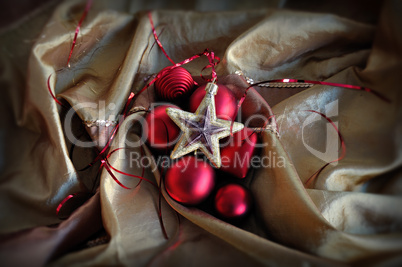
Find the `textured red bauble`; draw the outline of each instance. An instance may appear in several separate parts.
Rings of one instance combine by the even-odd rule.
[[[215,208],[218,213],[223,217],[229,219],[243,218],[250,210],[252,205],[252,199],[251,194],[247,189],[240,185],[236,184],[227,184],[219,189],[215,197]]]
[[[180,129],[169,117],[166,112],[166,108],[170,107],[180,109],[180,108],[174,105],[162,105],[155,108],[148,113],[145,119],[144,131],[144,135],[147,139],[148,144],[155,149],[164,150],[168,149],[173,147],[177,139],[180,134]]]
[[[190,205],[196,205],[202,202],[209,196],[215,185],[215,174],[213,168],[206,162],[200,159],[198,159],[192,156],[187,156],[180,159],[171,166],[166,173],[165,180],[165,188],[171,198],[183,204]]]
[[[190,73],[186,69],[179,67],[170,66],[161,70],[161,71],[157,74],[161,76],[155,81],[155,90],[158,97],[163,100],[172,101],[177,101],[190,94],[194,87],[194,81]]]
[[[231,120],[236,117],[237,101],[233,92],[225,86],[221,84],[217,84],[219,89],[215,96],[215,100],[216,114],[218,118],[227,120]],[[205,89],[206,85],[202,85],[194,91],[190,98],[189,108],[190,112],[195,112],[204,97],[206,93]]]
[[[244,127],[241,131],[234,133],[232,138],[229,139],[229,143],[221,149],[221,155],[222,165],[220,169],[233,175],[239,178],[245,178],[250,167],[250,163],[255,151],[255,147],[258,139],[256,133],[252,129]]]

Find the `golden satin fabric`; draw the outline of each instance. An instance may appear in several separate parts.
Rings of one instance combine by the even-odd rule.
[[[130,93],[140,91],[148,77],[170,64],[155,43],[150,24],[144,8],[127,1],[95,1],[81,28],[69,67],[66,66],[75,28],[85,6],[83,1],[67,1],[57,6],[51,5],[1,35],[1,67],[2,101],[0,215],[0,257],[3,263],[31,266],[88,266],[111,265],[134,266],[242,266],[336,266],[351,265],[396,266],[402,264],[402,179],[401,175],[402,147],[400,75],[402,71],[402,4],[394,0],[368,5],[366,10],[340,3],[328,3],[324,13],[300,11],[294,9],[319,10],[313,1],[307,1],[304,6],[291,1],[285,6],[295,10],[269,8],[216,12],[160,10],[151,12],[156,29],[169,56],[177,63],[209,47],[222,59],[217,69],[219,79],[240,98],[247,87],[244,78],[234,74],[238,69],[254,80],[293,78],[352,84],[371,87],[391,100],[389,104],[368,92],[317,85],[307,89],[257,87],[249,91],[241,113],[244,120],[254,114],[276,115],[279,137],[269,130],[260,134],[259,142],[265,145],[257,151],[261,157],[284,159],[281,164],[251,170],[244,181],[253,193],[255,205],[251,216],[239,227],[224,222],[201,210],[181,205],[173,200],[162,190],[162,215],[169,239],[164,240],[157,212],[159,191],[145,180],[137,187],[138,179],[117,175],[121,182],[132,189],[123,189],[103,168],[97,193],[65,221],[60,221],[55,214],[56,207],[68,194],[89,191],[96,181],[99,163],[86,171],[78,171],[97,157],[94,149],[76,146],[71,160],[69,153],[72,145],[65,126],[69,110],[57,106],[47,90],[47,78],[59,98],[76,110],[72,125],[72,133],[84,141],[95,141],[101,149],[113,126],[85,126],[99,119],[118,120]],[[142,137],[139,124],[145,113],[139,112],[126,117],[110,149],[127,148],[111,155],[110,164],[123,171],[141,176],[142,168],[130,166],[129,151],[141,153],[140,147],[129,147],[127,140],[134,143]],[[306,182],[321,166],[337,157],[340,144],[336,131],[323,119],[307,110],[321,111],[335,121],[345,141],[347,153],[344,159],[327,167],[311,182]],[[76,249],[103,226],[111,238],[107,244],[81,249]],[[152,86],[129,108],[148,107],[155,101]],[[208,61],[199,59],[184,67],[197,77]],[[160,183],[160,175],[151,163],[143,177]],[[152,152],[143,144],[144,154],[152,159]],[[261,126],[261,120],[256,120],[252,126]],[[274,7],[279,5],[273,0],[269,5]],[[232,4],[239,8],[241,1]],[[179,9],[181,1],[174,3]]]

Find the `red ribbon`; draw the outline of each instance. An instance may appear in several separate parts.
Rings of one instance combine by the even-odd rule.
[[[59,215],[59,213],[62,207],[69,199],[73,198],[76,194],[71,194],[69,195],[61,201],[56,210],[56,215]]]
[[[345,157],[346,153],[346,146],[343,138],[339,130],[333,121],[324,114],[314,110],[308,110],[306,111],[316,113],[318,114],[327,120],[333,127],[336,131],[338,135],[341,142],[341,147],[342,151],[340,156],[336,159],[332,161],[327,163],[312,175],[305,183],[306,186],[309,187],[311,183],[324,169],[325,168],[330,164],[341,160]]]
[[[153,185],[153,186],[157,187],[157,185],[155,183],[148,179],[144,177],[136,175],[123,172],[115,168],[110,164],[108,160],[110,156],[114,153],[119,150],[123,149],[125,148],[119,148],[115,149],[108,154],[105,161],[105,164],[109,165],[110,168],[115,171],[121,174],[132,177],[141,179],[142,180],[146,181]],[[143,173],[144,171],[144,167],[142,171]]]
[[[70,67],[70,62],[74,48],[75,48],[77,38],[82,24],[90,9],[92,5],[92,1],[94,0],[87,0],[86,6],[84,11],[76,27],[75,33],[72,44],[66,66]],[[54,100],[55,100],[60,106],[67,107],[59,101],[53,93],[50,86],[50,79],[52,75],[53,74],[50,74],[47,81],[47,85],[49,92]]]
[[[167,59],[174,65],[175,65],[175,63],[169,56],[165,50],[162,44],[159,39],[155,29],[152,17],[150,10],[148,13],[148,17],[152,28],[152,33],[153,31],[154,38],[158,45],[161,49]]]
[[[82,24],[90,9],[92,4],[92,0],[88,0],[86,4],[86,6],[84,11],[80,19],[76,28],[74,38],[73,40],[71,49],[69,55],[67,63],[67,66],[70,67],[70,65],[69,63],[75,46],[78,35],[79,32]]]
[[[215,68],[216,65],[220,63],[220,58],[215,56],[214,52],[209,50],[210,49],[206,49],[201,53],[197,54],[189,58],[182,61],[183,62],[176,63],[171,59],[165,50],[161,42],[160,41],[155,29],[153,21],[151,12],[149,10],[148,15],[148,17],[151,25],[154,38],[160,48],[166,57],[174,66],[174,67],[178,67],[186,64],[204,55],[208,58],[209,64],[210,65],[205,66],[201,71],[201,76],[204,80],[209,81],[217,80],[217,76]],[[212,68],[211,72],[212,78],[210,79],[206,79],[202,74],[203,71],[208,68]],[[150,85],[158,79],[160,77],[155,77],[150,83],[149,85]],[[141,90],[140,92],[147,88],[149,87],[149,86]]]
[[[50,85],[50,81],[52,74],[50,74],[47,80],[47,84],[48,90],[54,101],[56,101],[56,103],[63,107],[67,107],[66,108],[68,107],[65,105],[57,99],[52,90]]]

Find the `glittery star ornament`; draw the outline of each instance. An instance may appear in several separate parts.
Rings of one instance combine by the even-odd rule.
[[[167,108],[166,111],[169,117],[178,125],[182,132],[179,140],[172,152],[170,158],[175,159],[185,155],[198,149],[203,152],[215,167],[220,168],[221,166],[221,160],[219,146],[219,140],[230,135],[231,121],[219,119],[216,118],[215,102],[214,98],[219,87],[214,83],[208,83],[205,89],[207,93],[201,102],[195,113],[188,112],[173,108]],[[243,123],[234,122],[232,133],[242,130],[244,127]]]

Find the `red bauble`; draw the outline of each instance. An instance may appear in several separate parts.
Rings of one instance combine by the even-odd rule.
[[[240,185],[236,184],[229,184],[220,188],[217,192],[215,199],[215,208],[218,213],[223,217],[229,219],[236,219],[244,217],[250,210],[252,205],[252,200],[251,193],[247,189]]]
[[[166,173],[165,180],[165,188],[169,195],[175,200],[183,204],[190,205],[197,205],[206,199],[214,188],[215,182],[215,174],[213,168],[206,162],[191,156],[187,156],[180,159],[171,166]]]
[[[220,169],[233,175],[239,178],[243,178],[246,176],[251,164],[250,163],[252,158],[254,154],[255,148],[257,141],[257,135],[252,129],[244,127],[241,131],[234,133],[230,141],[226,146],[221,149],[221,155],[222,165]]]
[[[235,118],[237,114],[236,115],[237,105],[237,101],[235,97],[233,92],[225,86],[221,84],[218,84],[219,89],[215,96],[215,100],[216,114],[218,118],[227,120],[231,120]],[[189,108],[190,112],[195,112],[204,97],[206,93],[205,89],[206,85],[203,85],[194,91],[190,98]]]
[[[155,89],[157,96],[161,99],[169,101],[178,101],[183,97],[190,94],[194,87],[194,81],[190,73],[185,69],[181,67],[176,67],[170,66],[161,70],[161,71],[157,74],[161,76],[155,81]]]
[[[170,107],[180,109],[180,108],[174,105],[162,105],[155,108],[148,113],[145,119],[144,133],[150,146],[156,149],[165,150],[173,147],[177,139],[180,134],[180,129],[169,117],[166,112],[166,108]]]

